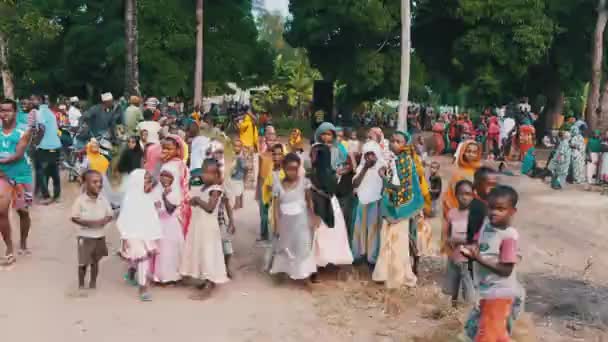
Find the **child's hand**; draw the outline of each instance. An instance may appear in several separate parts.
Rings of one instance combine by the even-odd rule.
[[[479,249],[478,247],[473,245],[468,245],[470,246],[460,246],[460,252],[465,256],[473,260],[478,260],[479,258]]]
[[[164,187],[163,191],[163,195],[167,196],[168,195],[171,193],[171,188],[169,185],[168,187]]]
[[[234,235],[236,230],[234,223],[231,222],[230,225],[229,225],[227,230],[229,234]]]

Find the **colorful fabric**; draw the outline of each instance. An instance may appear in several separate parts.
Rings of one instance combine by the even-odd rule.
[[[420,178],[417,172],[417,169],[411,146],[410,146],[396,156],[394,162],[394,171],[398,179],[398,185],[395,187],[391,186],[387,186],[384,191],[382,206],[382,215],[387,216],[395,220],[402,220],[410,218],[419,212],[424,207],[424,199],[421,192],[420,185]]]
[[[86,147],[86,157],[88,161],[89,169],[94,170],[102,174],[105,174],[110,164],[106,157],[102,155],[99,151],[99,146],[96,140],[92,139]],[[94,145],[97,145],[97,149],[98,150],[94,151]]]
[[[533,171],[536,164],[535,150],[534,146],[527,151],[527,152],[523,159],[521,166],[521,173],[522,175],[526,175]]]
[[[384,219],[381,234],[381,247],[377,262],[372,275],[372,279],[377,282],[384,282],[386,287],[390,289],[396,289],[403,286],[414,287],[417,281],[417,277],[413,272],[411,264],[410,245],[410,220],[404,220],[394,223],[390,223]]]
[[[296,152],[299,150],[303,150],[304,148],[302,133],[300,129],[296,128],[291,131],[289,138],[288,143],[289,152]]]
[[[257,149],[258,141],[258,130],[255,124],[255,121],[251,113],[247,113],[241,122],[239,126],[239,136],[240,140],[244,147]]]
[[[173,140],[177,143],[177,155],[172,159],[164,163],[160,171],[168,171],[173,175],[174,181],[172,187],[173,199],[172,203],[177,206],[179,220],[183,230],[183,235],[186,236],[189,228],[192,214],[192,208],[190,204],[190,194],[189,190],[190,174],[189,170],[183,159],[183,147],[184,143],[180,136],[174,135],[170,135],[166,138]]]
[[[523,159],[526,154],[528,150],[534,146],[536,141],[535,134],[535,130],[534,126],[530,125],[521,125],[519,131],[519,139],[520,159]]]
[[[548,168],[552,173],[552,179],[551,184],[553,188],[560,188],[564,186],[566,181],[566,178],[568,174],[571,162],[572,153],[569,142],[570,140],[568,133],[562,133],[564,135],[560,143],[555,151],[555,153],[548,166]]]
[[[432,127],[435,150],[435,155],[440,155],[444,153],[445,149],[445,143],[444,139],[445,129],[445,124],[442,122],[437,122]]]
[[[580,132],[579,128],[576,126],[572,126],[571,133],[570,146],[572,150],[571,157],[571,164],[573,180],[575,184],[580,184],[585,182],[585,142],[583,137]]]
[[[377,260],[380,250],[380,230],[382,225],[382,221],[380,213],[381,209],[381,202],[379,201],[366,204],[362,204],[355,199],[354,222],[351,235],[351,248],[354,260],[360,260],[366,258],[367,262],[371,264],[375,264]]]
[[[8,178],[17,183],[26,184],[30,184],[33,182],[31,161],[25,153],[22,158],[12,163],[6,163],[0,164],[0,169]],[[8,134],[0,133],[0,159],[9,157],[16,154],[17,146],[26,133],[26,129],[15,128]]]

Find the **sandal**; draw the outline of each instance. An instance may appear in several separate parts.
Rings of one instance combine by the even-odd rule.
[[[148,302],[152,301],[152,297],[149,293],[145,292],[147,293],[141,293],[139,297],[142,302]]]

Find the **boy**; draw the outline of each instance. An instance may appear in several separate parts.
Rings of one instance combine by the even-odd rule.
[[[101,195],[102,183],[102,176],[99,172],[92,170],[84,172],[83,179],[85,192],[78,197],[73,205],[72,210],[71,219],[78,227],[78,282],[80,290],[84,289],[85,278],[88,264],[91,268],[89,288],[96,289],[96,282],[99,269],[99,261],[108,254],[105,238],[105,227],[113,220],[113,211],[108,201]]]
[[[440,168],[440,163],[434,160],[431,164],[431,171],[429,179],[430,187],[430,191],[432,202],[431,217],[435,217],[437,212],[437,208],[442,190],[442,180],[438,173]]]
[[[246,162],[242,150],[242,142],[238,139],[234,141],[233,146],[235,156],[234,157],[235,160],[233,169],[231,171],[231,180],[230,178],[232,194],[235,198],[234,203],[234,210],[243,209],[243,203],[244,180],[248,171],[246,166]]]
[[[475,335],[475,342],[486,342],[509,341],[508,324],[515,299],[521,297],[521,287],[516,277],[515,266],[518,262],[518,231],[510,225],[517,210],[518,194],[512,187],[500,185],[493,189],[488,196],[489,222],[485,224],[480,233],[478,244],[466,247],[461,247],[461,253],[475,262],[475,280],[478,285],[479,297],[479,312],[478,323]],[[473,325],[469,321],[467,325]]]
[[[469,211],[469,215],[467,227],[467,243],[475,243],[477,240],[478,234],[482,227],[488,212],[487,205],[487,199],[491,190],[495,188],[498,181],[497,174],[493,169],[486,167],[481,167],[474,173],[474,185],[475,197],[471,203]]]

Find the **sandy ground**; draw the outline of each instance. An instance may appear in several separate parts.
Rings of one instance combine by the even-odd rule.
[[[421,285],[418,289],[388,293],[379,286],[370,283],[365,271],[343,272],[327,271],[322,284],[306,289],[287,283],[279,283],[260,272],[262,250],[254,246],[258,225],[257,205],[247,193],[245,208],[237,213],[237,235],[235,244],[234,281],[224,286],[210,299],[204,302],[189,301],[190,288],[154,288],[152,303],[139,303],[136,291],[121,280],[126,266],[117,256],[110,256],[102,262],[98,289],[86,298],[72,297],[76,284],[76,246],[74,230],[68,219],[71,202],[77,191],[75,184],[66,184],[62,202],[49,207],[35,207],[32,212],[33,226],[30,243],[34,255],[20,259],[13,269],[0,271],[0,331],[6,340],[33,341],[166,341],[170,340],[195,341],[451,341],[451,334],[460,329],[467,309],[451,310],[438,290],[443,262],[439,257],[426,257],[423,263]],[[504,177],[502,182],[514,185],[522,194],[516,223],[521,233],[523,261],[519,271],[528,291],[528,310],[534,325],[526,338],[517,341],[534,341],[531,331],[535,331],[539,341],[608,341],[604,328],[608,323],[608,252],[604,247],[608,244],[608,198],[572,186],[561,192],[554,192],[541,182],[524,177]],[[116,230],[112,225],[109,234],[110,249],[115,251],[119,247]],[[443,160],[443,174],[449,174],[447,162]],[[438,232],[439,223],[436,218],[432,223]]]

